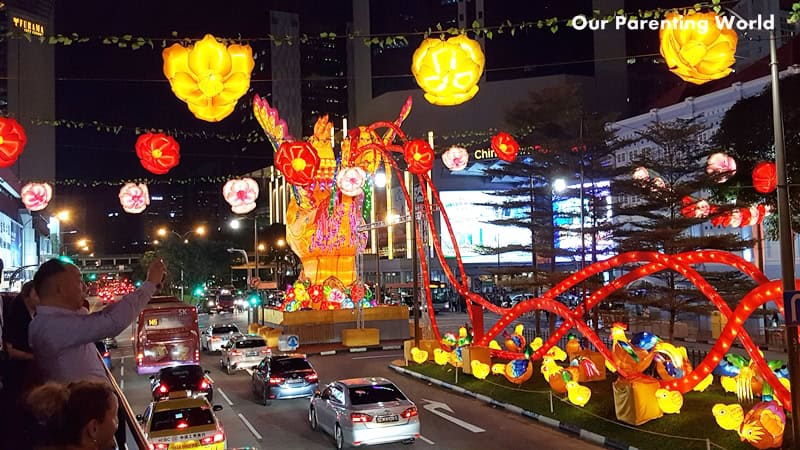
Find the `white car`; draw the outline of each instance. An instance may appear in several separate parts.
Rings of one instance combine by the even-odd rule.
[[[235,335],[230,338],[228,343],[221,351],[220,366],[226,370],[229,375],[235,371],[255,367],[271,352],[263,337],[256,335]]]
[[[334,437],[337,449],[353,446],[371,445],[395,442],[413,443],[415,439],[420,437],[420,422],[417,407],[389,379],[377,377],[349,379],[336,381],[330,384],[320,393],[316,393],[310,402],[308,419],[312,430],[321,429]]]
[[[219,324],[217,325],[211,325],[201,333],[200,341],[202,349],[208,352],[220,351],[224,346],[228,344],[230,337],[241,332],[235,324]]]

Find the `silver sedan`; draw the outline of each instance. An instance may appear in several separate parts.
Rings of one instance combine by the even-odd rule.
[[[337,449],[354,446],[381,444],[395,442],[411,443],[420,436],[420,423],[417,407],[387,378],[356,378],[336,381],[327,385],[323,391],[314,395],[311,400],[309,410],[309,420],[311,428],[315,430],[320,428],[334,437]]]

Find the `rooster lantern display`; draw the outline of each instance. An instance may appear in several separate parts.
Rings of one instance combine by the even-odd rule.
[[[314,127],[314,134],[306,141],[296,140],[289,135],[287,124],[263,97],[255,96],[253,106],[255,116],[275,149],[275,165],[291,187],[291,196],[286,213],[286,241],[302,262],[303,270],[300,279],[309,281],[310,285],[348,292],[356,282],[356,255],[364,250],[367,242],[367,232],[358,230],[363,226],[371,208],[372,188],[371,178],[382,162],[381,151],[365,149],[371,144],[384,145],[390,143],[410,110],[411,102],[410,97],[385,136],[378,136],[374,130],[363,127],[347,130],[339,152],[335,151],[332,128],[327,116],[319,118]]]

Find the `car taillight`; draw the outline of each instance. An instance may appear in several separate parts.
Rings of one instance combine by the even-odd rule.
[[[168,393],[168,389],[164,384],[160,384],[158,388],[158,391],[161,393]]]
[[[269,380],[269,384],[272,385],[279,385],[285,382],[285,378],[279,377],[270,377]]]
[[[243,353],[242,352],[237,350],[233,350],[229,353],[233,356],[239,356]]]
[[[364,423],[371,422],[373,417],[367,414],[357,413],[351,413],[350,418],[351,416],[351,421],[354,423]]]
[[[141,365],[143,361],[144,356],[143,353],[139,353],[137,356],[137,364]]]
[[[169,444],[161,443],[155,443],[157,444],[152,444],[151,447],[154,450],[167,450],[169,446]]]
[[[111,355],[110,354],[107,350],[106,352],[104,352],[102,356],[104,357],[102,358],[107,358]]]
[[[407,419],[418,415],[418,411],[416,407],[412,406],[401,413],[401,417],[405,418]]]
[[[225,436],[224,433],[217,433],[213,436],[211,436],[201,439],[200,443],[204,445],[221,442],[225,440]]]
[[[207,389],[209,386],[209,385],[206,380],[202,380],[200,384],[200,389],[203,390]]]
[[[312,373],[305,376],[305,379],[310,382],[317,382],[318,380],[318,376],[316,373]]]
[[[220,340],[220,337],[214,336],[213,337],[212,335],[211,340],[214,341]]]
[[[271,350],[268,348],[266,348],[261,350],[261,354],[267,354],[271,353]]]

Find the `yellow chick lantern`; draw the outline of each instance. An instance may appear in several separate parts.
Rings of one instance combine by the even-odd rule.
[[[413,360],[418,364],[422,364],[428,360],[428,353],[426,350],[422,350],[416,347],[413,347],[410,352]]]
[[[669,414],[678,414],[683,405],[683,397],[679,391],[672,391],[665,389],[658,389],[655,394],[659,406],[662,412]]]
[[[208,34],[193,46],[185,47],[175,44],[163,50],[163,71],[171,86],[173,93],[181,100],[187,103],[189,109],[197,118],[210,122],[218,122],[232,113],[239,98],[246,93],[250,85],[250,79],[254,66],[251,46],[233,44],[228,47],[218,41],[212,35]]]
[[[417,83],[425,92],[424,96],[426,100],[435,105],[444,106],[451,106],[460,104],[469,100],[475,96],[479,89],[477,84],[483,72],[485,61],[485,56],[478,42],[464,35],[459,35],[445,40],[434,38],[425,39],[416,50],[413,56],[411,69]]]
[[[731,28],[722,26],[717,22],[718,16],[712,12],[683,15],[668,13],[665,18],[665,22],[673,26],[663,26],[659,31],[660,43],[660,51],[668,66],[669,70],[684,80],[696,84],[703,84],[709,81],[722,78],[731,73],[738,40],[736,32]]]
[[[712,409],[712,413],[717,423],[722,429],[732,431],[738,430],[738,429],[744,418],[744,412],[742,406],[738,404],[731,404],[727,405],[721,404],[715,404]]]
[[[447,364],[450,360],[450,352],[444,350],[440,348],[436,348],[434,351],[434,361],[439,365],[443,366]]]

